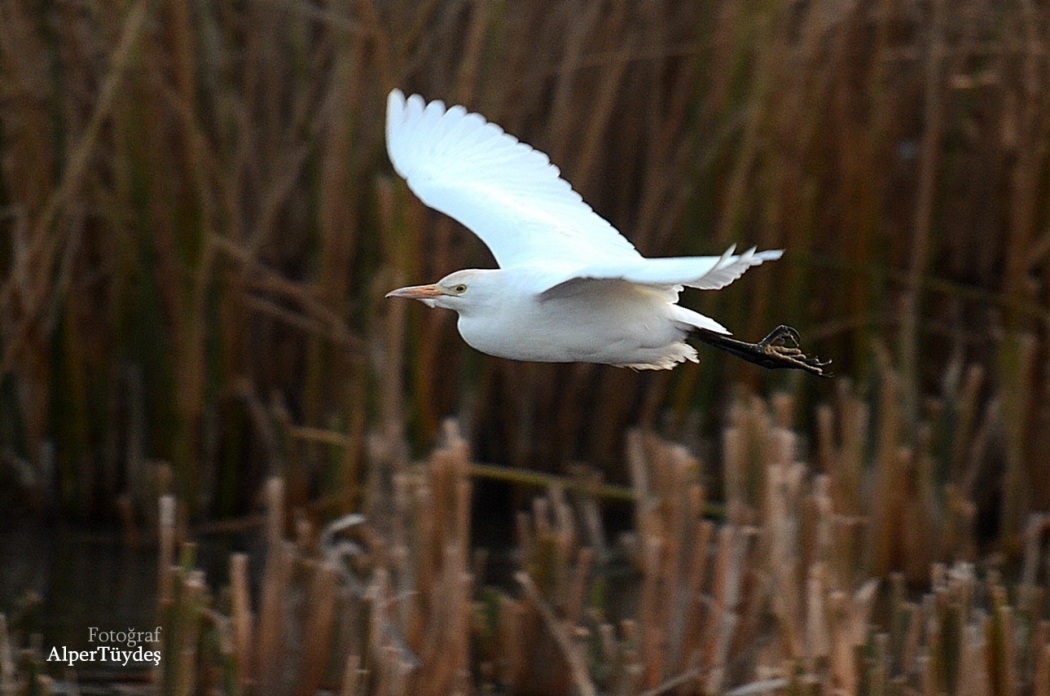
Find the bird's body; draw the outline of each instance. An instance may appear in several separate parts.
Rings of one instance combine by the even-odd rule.
[[[697,351],[683,340],[690,335],[768,367],[794,367],[821,374],[824,364],[800,353],[795,331],[782,326],[756,345],[735,341],[720,323],[676,304],[683,287],[718,289],[732,282],[751,266],[781,257],[781,250],[734,252],[732,247],[722,256],[645,259],[619,232],[587,206],[544,155],[503,132],[499,127],[457,106],[446,109],[441,101],[426,103],[417,94],[407,99],[396,89],[388,99],[387,144],[393,166],[424,203],[455,218],[476,233],[495,255],[499,269],[471,269],[454,272],[435,284],[402,288],[387,295],[409,297],[459,313],[458,329],[465,342],[481,352],[508,359],[545,362],[593,362],[640,369],[668,369],[684,361],[697,362]]]
[[[506,287],[522,291],[508,293],[505,299],[482,310],[459,312],[458,329],[464,340],[478,351],[508,359],[543,362],[591,362],[638,368],[669,368],[684,360],[695,360],[697,351],[683,340],[690,328],[691,311],[673,304],[653,289],[621,280],[569,281],[543,293],[531,293],[524,269],[490,270],[501,275]],[[579,311],[581,299],[586,302],[588,311],[582,315]]]

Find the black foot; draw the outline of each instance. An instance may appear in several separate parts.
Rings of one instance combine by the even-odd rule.
[[[831,364],[832,360],[822,360],[816,357],[807,356],[800,348],[800,336],[797,330],[789,326],[779,325],[755,345],[768,357],[771,364],[764,365],[771,368],[788,368],[801,369],[816,375],[824,377],[832,377],[831,373],[823,369]]]
[[[701,330],[693,333],[699,340],[731,353],[743,359],[769,369],[799,369],[823,377],[832,377],[831,373],[823,369],[832,363],[831,361],[805,355],[800,348],[800,335],[794,328],[783,325],[777,327],[758,343],[748,343],[719,334]]]

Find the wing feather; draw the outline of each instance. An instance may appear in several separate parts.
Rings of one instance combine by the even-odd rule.
[[[548,275],[545,279],[546,286],[539,291],[549,293],[563,283],[578,279],[620,279],[630,282],[652,286],[676,293],[683,286],[707,290],[719,289],[731,283],[742,275],[747,269],[781,257],[783,250],[769,250],[759,252],[752,248],[739,255],[734,255],[735,244],[721,256],[646,258],[622,261],[603,261],[592,263],[576,269],[568,269],[561,275]]]
[[[447,109],[442,101],[425,102],[418,94],[406,99],[399,89],[389,94],[386,129],[388,153],[396,171],[407,181],[409,187],[425,204],[452,217],[472,230],[488,247],[501,267],[557,262],[576,265],[598,262],[644,260],[630,242],[585,203],[544,154],[526,145],[482,117],[457,105]]]

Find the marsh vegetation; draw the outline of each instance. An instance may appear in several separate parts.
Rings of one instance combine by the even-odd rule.
[[[1050,16],[1040,2],[882,0],[869,3],[712,0],[468,2],[301,1],[49,3],[9,0],[0,12],[0,515],[121,526],[131,543],[158,543],[164,662],[150,680],[163,693],[669,693],[1050,694],[1047,536],[1050,507],[1050,237],[1046,187],[1050,125]],[[811,352],[836,359],[834,383],[771,372],[705,352],[700,365],[653,376],[591,365],[534,365],[487,359],[462,345],[448,316],[381,300],[386,290],[490,262],[483,247],[449,220],[425,210],[390,170],[383,148],[383,98],[395,86],[472,107],[551,156],[586,199],[649,256],[719,253],[732,242],[788,251],[721,293],[695,294],[686,301],[753,341],[781,322],[799,327]],[[194,563],[193,538],[218,523],[257,525],[266,554],[230,557],[229,582],[209,583]],[[19,626],[0,623],[0,693],[55,688]],[[492,524],[513,530],[505,549],[477,543]],[[505,582],[490,582],[491,555],[511,559]]]

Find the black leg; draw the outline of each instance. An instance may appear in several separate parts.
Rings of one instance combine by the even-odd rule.
[[[694,330],[690,335],[701,341],[748,361],[770,369],[800,369],[822,377],[832,377],[831,373],[824,370],[832,361],[808,356],[800,350],[800,334],[793,328],[782,324],[757,343],[748,343],[720,334],[704,330]]]

